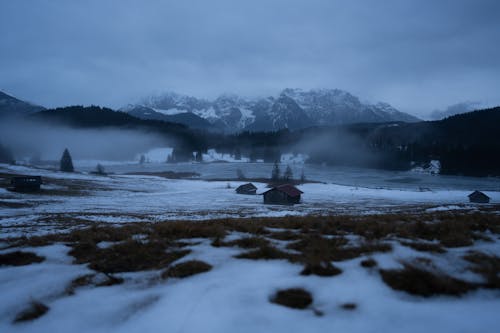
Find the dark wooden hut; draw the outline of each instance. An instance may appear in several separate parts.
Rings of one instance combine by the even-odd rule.
[[[475,203],[489,203],[491,198],[482,192],[475,190],[477,191],[475,191],[468,195],[469,199],[470,202]]]
[[[11,178],[11,190],[21,192],[26,192],[39,191],[42,183],[42,179],[41,176],[16,176]]]
[[[300,203],[302,191],[301,191],[294,186],[289,184],[285,184],[273,188],[263,193],[264,199],[264,204],[282,204],[291,205]]]
[[[251,183],[247,183],[242,185],[235,189],[238,194],[252,195],[255,195],[256,193],[257,187]]]

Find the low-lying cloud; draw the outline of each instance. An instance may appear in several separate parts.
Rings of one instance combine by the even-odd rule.
[[[51,161],[60,159],[62,153],[65,148],[69,149],[73,159],[96,160],[112,160],[129,161],[134,159],[137,155],[145,152],[154,147],[168,146],[172,142],[157,134],[146,133],[141,131],[114,129],[76,129],[65,126],[25,120],[3,120],[0,124],[0,143],[11,150],[16,159],[34,158]]]

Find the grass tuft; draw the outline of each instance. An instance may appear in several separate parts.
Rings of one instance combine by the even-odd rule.
[[[403,263],[404,267],[401,269],[385,270],[381,269],[380,273],[384,282],[393,289],[406,292],[413,295],[428,297],[439,295],[446,295],[459,296],[477,288],[475,284],[470,283],[448,276],[441,272],[432,272],[416,266],[416,265],[408,263]]]
[[[252,248],[258,248],[263,247],[270,246],[269,241],[264,238],[260,237],[245,237],[243,238],[237,239],[232,241],[223,243],[224,246],[238,246],[238,247],[247,249]]]
[[[361,261],[360,264],[361,266],[367,268],[371,268],[376,266],[379,264],[373,258],[369,258]]]
[[[34,263],[38,263],[44,261],[45,259],[44,257],[36,255],[35,253],[30,252],[14,251],[16,252],[11,252],[4,254],[0,254],[0,266],[19,266],[28,265]]]
[[[310,275],[314,275],[326,277],[334,276],[338,275],[342,273],[342,270],[336,267],[329,262],[320,262],[322,263],[313,264],[309,263],[305,265],[304,269],[302,270],[300,274],[306,276]]]
[[[77,263],[84,263],[88,262],[91,269],[105,273],[130,272],[163,268],[172,262],[179,259],[188,254],[191,250],[175,250],[167,252],[163,243],[155,242],[142,243],[142,242],[132,240],[117,244],[108,248],[100,249],[93,244],[84,243],[76,245],[70,254],[75,257]]]
[[[100,274],[88,274],[78,277],[71,281],[70,285],[66,289],[66,293],[69,295],[74,295],[76,290],[77,289],[83,287],[91,286],[100,287],[110,286],[122,284],[125,279],[108,274],[98,273]]]
[[[475,251],[471,251],[466,255],[462,258],[473,264],[470,270],[483,276],[486,282],[483,286],[487,288],[494,289],[500,289],[500,258],[496,256],[487,254],[481,252]]]
[[[447,251],[439,244],[430,243],[416,242],[401,242],[402,245],[409,247],[417,251],[424,252],[444,253]]]
[[[284,306],[296,309],[304,309],[311,305],[313,301],[312,295],[307,291],[301,288],[292,288],[290,289],[278,290],[275,295],[271,298],[271,302]]]
[[[242,253],[234,257],[239,259],[266,260],[281,259],[285,259],[291,261],[295,261],[294,255],[287,253],[276,248],[271,246],[266,245],[258,248],[258,249]]]
[[[196,260],[190,260],[192,261],[187,261],[176,265],[169,268],[164,272],[160,275],[165,279],[170,277],[171,278],[185,278],[193,275],[202,273],[210,271],[213,267],[211,265],[202,261]]]
[[[14,323],[29,321],[36,319],[44,315],[49,309],[49,307],[42,303],[40,302],[34,301],[30,303],[30,305],[26,309],[17,314],[14,320]]]

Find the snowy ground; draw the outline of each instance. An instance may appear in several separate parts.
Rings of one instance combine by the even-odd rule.
[[[500,254],[500,237],[489,230],[484,231],[471,245],[448,248],[443,253],[421,252],[404,245],[394,235],[383,240],[393,248],[390,252],[368,254],[333,263],[343,272],[334,277],[306,276],[300,275],[303,265],[285,260],[260,260],[238,259],[233,257],[247,250],[234,246],[214,247],[210,237],[186,239],[189,254],[170,265],[196,259],[212,265],[211,271],[182,279],[159,279],[164,268],[114,274],[125,281],[121,284],[105,287],[85,284],[69,294],[68,289],[76,278],[97,273],[86,264],[76,264],[69,252],[74,244],[64,241],[55,241],[38,246],[28,243],[11,243],[10,237],[42,235],[53,233],[66,234],[97,222],[101,225],[143,225],[168,223],[172,220],[202,220],[231,217],[267,217],[354,214],[362,218],[367,215],[396,212],[400,214],[442,214],[447,211],[464,215],[484,211],[497,216],[500,192],[486,192],[492,199],[491,205],[474,205],[467,203],[467,192],[460,190],[420,191],[376,189],[330,184],[305,184],[299,187],[304,192],[302,204],[291,206],[262,205],[262,197],[237,195],[234,190],[241,182],[189,180],[171,180],[155,176],[125,175],[98,176],[78,173],[70,174],[17,166],[0,165],[0,239],[0,256],[16,251],[31,252],[45,258],[42,262],[18,266],[0,265],[0,332],[264,332],[496,332],[500,310],[500,294],[498,289],[476,289],[459,297],[442,295],[425,298],[392,289],[382,281],[378,270],[401,268],[401,261],[428,260],[430,269],[436,268],[454,277],[479,284],[483,277],[470,270],[463,256],[471,251],[478,251],[498,258]],[[278,289],[298,287],[308,290],[314,298],[313,304],[305,310],[287,308],[268,301]],[[41,175],[46,179],[40,194],[13,193],[5,189],[8,176],[15,173]],[[33,321],[14,323],[14,319],[34,301],[48,305],[48,313]],[[223,240],[227,241],[255,235],[231,230]],[[378,267],[369,269],[360,266],[360,262],[369,257],[378,261]],[[285,250],[290,240],[268,239],[275,248]],[[364,238],[355,234],[345,234],[351,245],[355,245]],[[96,245],[103,250],[120,243],[103,241]],[[148,242],[148,238],[140,233],[130,237],[140,242]],[[347,310],[341,306],[347,303],[356,304],[355,310]],[[266,184],[258,183],[258,194],[266,190]],[[267,228],[275,233],[286,230]]]
[[[472,246],[448,249],[444,254],[418,252],[401,244],[395,239],[386,241],[394,248],[390,252],[373,254],[369,257],[379,262],[376,268],[362,268],[360,262],[365,256],[333,263],[343,272],[333,277],[301,276],[302,265],[282,260],[260,260],[238,259],[233,257],[246,250],[236,247],[213,247],[211,239],[201,238],[186,239],[191,253],[171,265],[196,259],[212,265],[211,271],[181,279],[173,278],[161,280],[161,270],[117,273],[113,276],[125,279],[123,284],[104,287],[84,285],[69,293],[68,289],[77,277],[97,273],[83,264],[72,264],[73,258],[68,255],[71,246],[59,243],[36,247],[25,246],[0,250],[0,255],[19,250],[35,253],[46,258],[43,262],[18,267],[0,266],[0,291],[2,295],[0,306],[0,332],[77,332],[288,332],[440,332],[497,332],[500,306],[499,290],[481,289],[469,292],[460,297],[441,295],[426,298],[391,289],[380,277],[378,269],[392,269],[401,267],[399,260],[413,260],[417,258],[431,260],[440,270],[459,278],[474,282],[481,282],[481,277],[467,270],[467,263],[460,257],[472,249],[493,255],[500,254],[500,242],[497,234],[496,241],[478,241]],[[276,291],[285,288],[302,288],[313,294],[313,304],[304,310],[292,309],[269,302]],[[48,312],[36,320],[18,323],[12,321],[34,301],[41,302],[49,308]],[[225,239],[232,240],[250,235],[232,231]],[[268,239],[277,247],[282,248],[289,242]],[[346,235],[354,245],[359,238],[354,235]],[[350,310],[343,308],[343,304],[355,304],[355,309]],[[274,227],[273,232],[282,231]]]
[[[388,189],[375,189],[332,184],[310,183],[299,186],[303,192],[302,203],[294,206],[263,205],[261,195],[252,196],[236,195],[235,188],[245,182],[232,182],[177,179],[167,179],[155,176],[125,175],[100,176],[78,173],[67,173],[17,166],[1,165],[0,172],[5,174],[4,186],[7,182],[8,174],[16,174],[41,175],[44,179],[43,191],[39,194],[14,193],[0,187],[0,215],[2,230],[1,238],[44,232],[68,228],[66,221],[71,218],[83,224],[87,222],[102,222],[117,223],[187,219],[192,220],[237,217],[290,216],[314,214],[328,215],[333,214],[368,214],[417,210],[434,210],[463,209],[472,210],[485,206],[469,204],[467,199],[468,191],[451,190],[420,191]],[[492,206],[500,203],[500,192],[486,192],[492,199]],[[258,188],[257,194],[267,190],[265,183],[254,183]]]

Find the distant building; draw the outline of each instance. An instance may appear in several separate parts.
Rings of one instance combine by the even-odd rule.
[[[42,183],[42,179],[41,176],[17,176],[11,178],[11,187],[10,189],[14,191],[25,192],[39,191]]]
[[[237,194],[254,195],[256,194],[257,187],[255,186],[251,183],[247,183],[240,186],[236,189]]]
[[[264,199],[264,204],[282,204],[291,205],[300,203],[302,191],[301,191],[294,186],[289,184],[285,184],[273,188],[263,193]]]
[[[469,199],[470,202],[477,203],[489,203],[491,198],[482,192],[475,190],[477,191],[475,191],[468,195]]]

